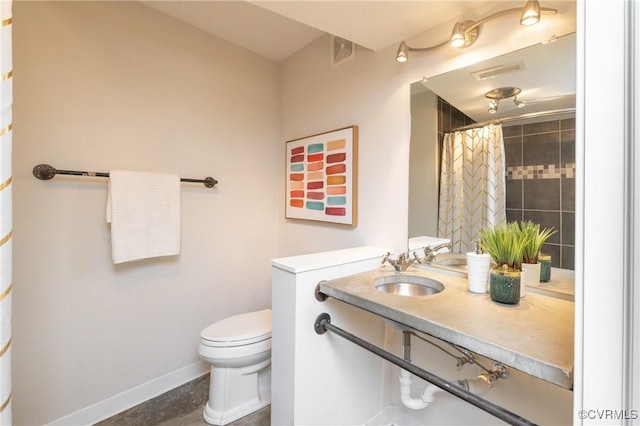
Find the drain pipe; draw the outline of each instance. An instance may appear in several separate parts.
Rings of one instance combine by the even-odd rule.
[[[394,364],[431,383],[435,384],[447,392],[476,407],[514,426],[533,426],[534,423],[522,417],[475,394],[469,392],[454,383],[448,381],[403,359],[332,324],[330,315],[326,313],[321,313],[316,318],[314,325],[314,329],[317,334],[321,335],[329,331]],[[497,372],[501,370],[493,368]],[[508,376],[500,376],[505,379]]]
[[[408,408],[414,410],[420,410],[425,408],[431,404],[435,398],[435,394],[444,390],[432,383],[428,383],[422,391],[419,399],[411,397],[411,393],[412,377],[411,373],[401,368],[399,377],[401,401]],[[467,391],[480,396],[487,394],[492,387],[494,381],[502,377],[508,377],[508,373],[505,367],[497,363],[491,373],[482,373],[474,379],[464,379],[456,382],[457,385]],[[408,362],[411,362],[411,332],[405,330],[403,333],[403,359]]]
[[[435,393],[443,390],[429,382],[421,392],[421,398],[417,399],[411,398],[411,393],[412,377],[411,373],[401,368],[399,378],[401,399],[402,403],[408,408],[415,410],[420,410],[426,408],[432,401],[433,403]],[[411,333],[405,330],[403,333],[403,359],[408,362],[411,362]]]
[[[403,405],[412,410],[420,410],[426,408],[435,398],[435,393],[443,390],[438,387],[430,383],[427,384],[421,393],[420,399],[415,398],[411,398],[411,390],[412,378],[411,373],[401,368],[399,377],[401,400]]]

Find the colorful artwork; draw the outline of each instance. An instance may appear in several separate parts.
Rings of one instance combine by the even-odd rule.
[[[312,220],[351,225],[356,227],[357,217],[357,183],[357,125],[286,142],[286,218]]]

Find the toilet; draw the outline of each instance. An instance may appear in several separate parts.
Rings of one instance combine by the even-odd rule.
[[[215,425],[225,425],[270,404],[271,398],[271,309],[260,310],[225,318],[209,326],[202,331],[199,347],[199,356],[211,365],[209,399],[204,409],[203,416],[207,423]]]

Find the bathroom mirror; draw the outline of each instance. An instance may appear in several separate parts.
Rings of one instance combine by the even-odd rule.
[[[412,117],[410,159],[409,210],[409,249],[413,249],[411,240],[423,236],[438,236],[438,219],[440,152],[443,134],[474,123],[484,125],[494,122],[502,122],[506,160],[506,194],[507,220],[531,220],[545,227],[555,227],[559,232],[548,240],[543,250],[552,256],[554,266],[573,270],[574,213],[576,52],[576,39],[574,33],[463,68],[416,82],[411,87],[411,111]],[[497,88],[516,88],[517,95],[498,99],[497,111],[489,113],[491,98],[484,95]]]

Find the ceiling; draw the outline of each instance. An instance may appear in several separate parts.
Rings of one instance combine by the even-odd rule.
[[[307,0],[279,1],[245,1],[241,0],[225,1],[191,1],[185,0],[165,1],[149,0],[141,3],[277,62],[281,61],[322,35],[328,33],[348,40],[362,47],[375,51],[381,50],[448,21],[454,21],[463,16],[473,16],[472,11],[524,6],[524,1],[440,0],[386,1],[311,1]]]
[[[497,11],[524,6],[525,1],[443,0],[419,0],[407,1],[373,0],[366,1],[350,0],[258,0],[254,1],[234,0],[229,1],[211,0],[148,0],[141,3],[276,62],[282,61],[326,33],[341,37],[369,50],[380,51],[439,26],[447,28],[458,20],[479,19]],[[549,49],[523,50],[524,56],[496,60],[523,62],[527,64],[517,75],[517,82],[524,90],[519,99],[528,102],[527,111],[539,110],[560,109],[575,100],[567,97],[575,93],[575,40],[569,54],[561,53],[552,60],[543,58],[538,62],[537,54],[549,55]],[[515,106],[510,100],[501,102],[498,114],[487,116],[487,100],[484,96],[487,86],[514,85],[515,74],[480,83],[469,78],[468,71],[461,70],[439,80],[431,79],[426,86],[479,122],[504,115]],[[541,6],[567,10],[567,4],[572,4],[575,12],[575,1],[544,0]],[[478,64],[477,69],[500,64]]]

